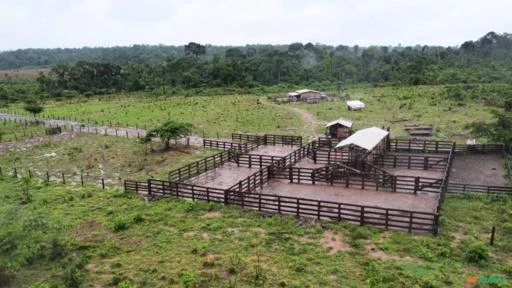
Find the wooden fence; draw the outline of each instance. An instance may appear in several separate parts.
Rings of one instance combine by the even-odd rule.
[[[206,148],[213,148],[221,150],[231,150],[243,153],[247,153],[257,148],[258,146],[257,144],[249,143],[241,143],[226,141],[215,140],[207,139],[203,139],[203,147]]]
[[[452,183],[447,184],[447,193],[455,193],[453,194],[462,193],[474,193],[490,195],[507,195],[512,196],[512,187],[500,186],[492,186],[478,185],[468,184]]]
[[[388,151],[398,152],[431,153],[444,153],[448,154],[451,150],[454,142],[444,141],[418,140],[408,139],[390,139],[388,143]]]
[[[344,221],[361,225],[369,225],[386,229],[394,229],[412,232],[436,232],[439,214],[396,209],[390,209],[377,207],[334,202],[259,193],[246,193],[235,190],[224,190],[181,183],[175,183],[150,179],[146,182],[141,182],[125,180],[125,188],[127,192],[146,192],[151,195],[160,196],[167,196],[191,199],[195,201],[203,201],[221,203],[225,205],[233,205],[254,210],[299,216],[312,217],[325,220]],[[254,176],[258,178],[262,176]]]
[[[168,177],[169,181],[175,182],[182,181],[192,178],[208,171],[216,168],[221,166],[225,163],[229,161],[231,157],[236,154],[230,151],[223,151],[195,162],[175,170],[169,172]]]
[[[459,153],[480,154],[495,154],[502,153],[504,150],[504,145],[502,144],[486,144],[466,145],[462,145],[460,144],[455,146],[455,153]]]
[[[427,156],[414,154],[405,155],[389,154],[385,154],[375,160],[374,164],[380,167],[397,168],[402,168],[422,170],[431,170],[444,171],[446,167],[448,160],[448,156],[440,155],[431,155]]]
[[[260,135],[262,136],[256,135],[244,134],[236,133],[232,133],[232,139],[234,142],[245,143],[251,143],[259,145],[288,145],[302,147],[302,136],[277,135],[270,134]]]
[[[82,187],[89,185],[93,185],[96,187],[102,187],[103,190],[108,186],[112,186],[119,187],[122,182],[114,181],[110,180],[118,178],[118,176],[114,177],[110,177],[106,175],[95,175],[88,172],[76,173],[72,173],[72,174],[59,171],[41,171],[33,169],[18,167],[9,168],[0,166],[0,177],[6,175],[18,179],[26,178],[27,177],[31,179],[38,179],[43,181],[49,183],[50,181],[63,184],[79,185]]]

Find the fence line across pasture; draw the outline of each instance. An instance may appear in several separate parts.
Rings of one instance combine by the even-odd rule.
[[[0,177],[6,176],[21,179],[27,177],[31,179],[38,179],[48,183],[53,181],[65,185],[78,184],[82,187],[88,186],[88,184],[92,184],[96,187],[100,187],[104,190],[110,186],[112,188],[116,188],[123,187],[123,180],[117,176],[118,180],[111,180],[117,177],[109,177],[105,174],[99,175],[92,175],[88,172],[74,173],[72,174],[61,172],[40,171],[36,170],[18,167],[8,168],[0,166]]]

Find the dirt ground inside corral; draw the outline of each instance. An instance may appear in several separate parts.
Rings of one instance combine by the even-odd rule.
[[[314,169],[324,167],[327,165],[325,164],[321,164],[317,163],[315,164],[313,160],[308,158],[303,158],[303,159],[294,165],[293,165],[294,167],[303,168],[309,168]]]
[[[263,155],[274,156],[283,157],[288,155],[299,148],[300,147],[287,145],[285,146],[281,146],[277,145],[275,146],[269,145],[265,145],[267,146],[261,146],[256,149],[255,150],[250,152],[249,154],[258,155]]]
[[[496,154],[474,154],[462,155],[456,154],[453,162],[449,181],[453,183],[458,183],[479,185],[492,186],[506,186],[505,172],[503,166],[501,156]]]
[[[258,168],[253,168],[239,167],[234,163],[229,162],[224,164],[220,167],[209,171],[198,176],[184,182],[187,183],[201,186],[222,189],[226,189],[231,187],[240,181],[246,178],[259,170]]]
[[[430,194],[416,195],[401,193],[370,190],[365,190],[335,186],[319,185],[292,184],[280,182],[279,180],[271,180],[261,191],[262,194],[269,194],[310,199],[345,203],[350,204],[373,206],[384,208],[411,210],[422,212],[434,212],[437,205],[437,194]]]
[[[410,176],[417,177],[433,178],[438,179],[442,179],[443,177],[443,171],[429,170],[421,170],[402,168],[382,168],[386,171],[394,175]]]

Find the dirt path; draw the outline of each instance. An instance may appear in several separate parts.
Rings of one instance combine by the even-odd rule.
[[[269,102],[267,99],[259,99],[263,104],[278,107],[281,109],[285,109],[293,112],[299,115],[302,120],[304,124],[304,128],[303,129],[306,134],[309,138],[309,140],[314,140],[323,135],[317,132],[320,126],[324,125],[324,123],[320,121],[314,116],[307,111],[299,108],[294,107],[290,107]]]
[[[129,138],[137,138],[144,137],[146,133],[146,130],[132,127],[117,127],[97,126],[93,126],[68,120],[43,119],[10,114],[0,113],[0,121],[4,120],[9,121],[23,123],[25,121],[32,122],[36,121],[41,122],[43,126],[48,127],[62,126],[68,128],[72,132],[89,133]],[[188,137],[189,145],[202,146],[203,144],[202,138],[198,136],[193,135]],[[187,138],[183,138],[177,142],[183,144],[187,142]]]

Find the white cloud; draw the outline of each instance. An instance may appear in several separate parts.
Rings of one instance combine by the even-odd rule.
[[[259,43],[281,44],[299,41],[330,44],[361,45],[413,45],[420,44],[443,45],[460,45],[463,41],[476,39],[490,31],[501,33],[512,27],[512,1],[490,0],[486,1],[456,0],[449,1],[363,0],[321,0],[317,1],[295,0],[263,0],[259,1],[229,0],[210,1],[206,0],[78,0],[74,1],[54,0],[41,1],[29,0],[0,0],[0,50],[34,47],[62,47],[107,46],[139,44],[185,44],[191,41],[221,45],[239,45]]]

